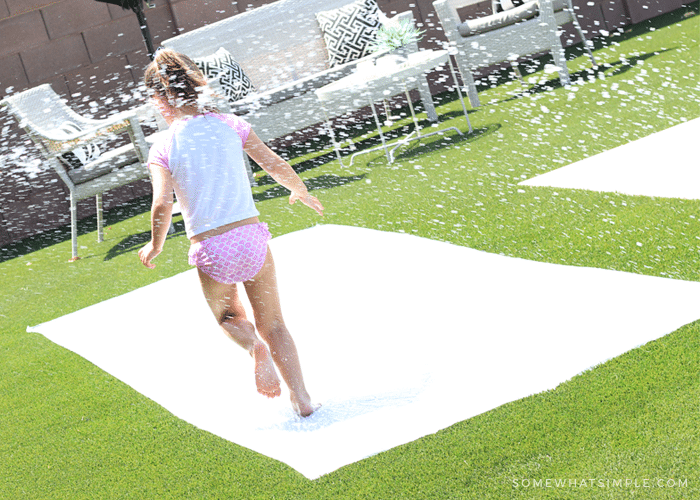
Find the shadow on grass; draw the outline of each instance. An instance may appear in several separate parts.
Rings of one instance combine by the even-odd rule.
[[[120,255],[131,252],[147,244],[151,238],[151,230],[127,236],[109,250],[104,258],[104,262],[110,260]],[[173,224],[175,231],[167,236],[165,240],[184,235],[185,231],[184,221],[180,220],[181,221],[174,221]]]
[[[364,179],[367,174],[362,174],[350,176],[339,176],[326,174],[318,177],[303,180],[309,191],[323,189],[327,189],[344,185]],[[290,195],[290,191],[282,186],[278,184],[276,186],[263,192],[252,195],[256,203],[262,201]]]
[[[334,133],[339,143],[344,144],[352,141],[352,148],[345,145],[341,148],[340,156],[344,159],[355,153],[374,147],[381,143],[379,133],[371,115],[362,117],[350,114],[334,118],[333,124]],[[304,158],[292,165],[295,172],[300,173],[336,160],[337,156],[330,137],[325,130],[320,129],[319,134],[313,139],[315,144],[311,146],[307,143],[279,148],[275,151],[285,158]],[[408,104],[400,107],[391,107],[391,114],[396,117],[393,121],[393,128],[382,128],[386,140],[390,141],[406,135],[412,131],[414,127]],[[457,91],[446,91],[432,97],[437,107],[458,99]],[[438,109],[439,123],[464,115],[461,107],[456,110],[443,111]],[[266,175],[256,179],[259,186],[275,184],[274,180]],[[419,121],[420,128],[430,130],[433,123],[425,117]],[[420,101],[413,103],[417,116],[425,112]],[[468,114],[477,113],[479,110],[469,109]],[[254,165],[254,171],[261,171],[260,167]]]
[[[331,152],[322,153],[300,162],[292,165],[293,170],[298,174],[310,170],[319,166],[330,162],[336,159],[335,151],[329,151]],[[258,186],[275,185],[278,183],[270,176],[266,174],[255,179]],[[326,148],[322,146],[319,146],[321,151]],[[305,153],[308,154],[308,149]]]
[[[8,244],[0,248],[0,263],[67,241],[71,241],[71,229],[69,224]],[[148,195],[127,202],[104,212],[104,228],[123,221],[150,210],[152,196]],[[95,214],[78,221],[78,236],[97,231],[97,218]],[[70,258],[70,250],[68,250],[66,261]]]
[[[644,61],[650,58],[672,49],[664,49],[656,52],[631,57],[624,62],[618,61],[611,63],[605,63],[595,68],[587,68],[570,74],[570,78],[573,84],[578,80],[594,80],[598,78],[598,75],[608,73],[611,69],[614,70],[605,76],[615,76],[623,74],[631,69],[640,61]],[[557,77],[545,82],[535,84],[531,87],[523,90],[509,98],[489,103],[494,104],[509,102],[528,95],[533,95],[554,90],[554,89],[562,87],[560,80]]]
[[[474,128],[472,133],[465,133],[461,135],[451,132],[440,135],[432,136],[424,141],[415,141],[415,146],[408,146],[394,158],[398,159],[412,159],[443,148],[447,146],[453,146],[459,144],[467,144],[478,140],[499,130],[503,126],[500,124],[493,124],[489,126],[481,128]]]

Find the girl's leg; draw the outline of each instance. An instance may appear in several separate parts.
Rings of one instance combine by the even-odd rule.
[[[260,272],[250,280],[243,283],[254,312],[256,326],[261,336],[268,344],[274,361],[290,391],[292,404],[295,411],[302,416],[309,416],[315,409],[306,390],[304,383],[298,355],[294,342],[285,325],[282,315],[279,297],[274,263],[271,252],[268,246],[265,263]]]
[[[235,284],[227,285],[218,282],[205,273],[198,269],[199,277],[205,297],[213,313],[226,335],[249,352],[254,359],[256,384],[258,392],[270,398],[281,395],[280,382],[275,370],[268,348],[255,334],[255,328],[246,318],[245,311],[240,301]]]

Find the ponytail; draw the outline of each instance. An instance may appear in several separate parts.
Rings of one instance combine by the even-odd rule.
[[[213,111],[217,111],[210,106],[203,106],[200,99],[207,85],[206,78],[191,58],[167,48],[160,48],[155,54],[154,59],[145,70],[144,80],[147,87],[157,95],[166,99],[174,107],[193,106]]]

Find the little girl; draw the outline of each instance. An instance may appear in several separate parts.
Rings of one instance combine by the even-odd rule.
[[[315,409],[305,388],[297,351],[282,317],[273,258],[267,244],[270,237],[267,225],[259,221],[242,155],[244,151],[278,182],[291,191],[290,204],[300,201],[323,216],[323,207],[317,198],[309,194],[303,182],[288,164],[268,148],[255,134],[248,123],[234,115],[219,114],[213,109],[202,106],[200,96],[206,85],[205,78],[191,59],[168,49],[160,49],[145,73],[145,82],[152,97],[152,101],[169,125],[168,132],[151,147],[148,160],[153,185],[152,222],[152,240],[138,252],[141,262],[150,269],[156,266],[151,262],[162,250],[172,216],[173,189],[180,204],[187,235],[190,239],[189,264],[196,265],[204,295],[218,322],[228,336],[250,353],[254,360],[255,382],[259,393],[271,398],[281,395],[280,382],[274,367],[273,360],[290,391],[293,409],[301,416],[309,416]],[[255,325],[264,342],[256,336],[254,325],[247,319],[235,285],[242,282],[254,312]]]

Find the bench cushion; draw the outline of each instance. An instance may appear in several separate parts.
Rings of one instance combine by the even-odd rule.
[[[530,19],[534,17],[538,14],[539,10],[537,1],[533,0],[527,2],[522,5],[489,16],[465,21],[458,26],[458,31],[462,37],[467,37],[492,31]],[[553,7],[554,13],[563,10],[566,5],[565,0],[553,0]]]
[[[95,143],[90,143],[79,147],[69,152],[63,154],[60,158],[66,164],[69,169],[79,169],[84,165],[98,158],[100,154],[99,148]],[[80,132],[83,130],[80,126],[70,121],[66,121],[57,128],[62,132],[65,133],[67,137]]]
[[[316,13],[316,17],[322,30],[329,57],[329,65],[332,67],[358,59],[369,54],[370,43],[375,39],[377,31],[381,25],[379,18],[379,11],[376,0],[358,0],[352,3],[336,9]]]
[[[308,94],[315,103],[315,94],[310,94],[315,90],[331,83],[342,77],[349,75],[356,66],[355,62],[350,63],[326,70],[265,92],[260,92],[249,95],[244,99],[237,101],[231,108],[231,112],[240,116],[244,116],[248,113],[264,107],[280,103],[290,99],[306,95]]]
[[[195,58],[194,61],[208,80],[218,80],[219,86],[225,96],[230,102],[234,102],[255,91],[255,89],[251,81],[241,67],[234,59],[230,52],[223,47],[218,49],[215,53],[205,57]]]
[[[102,176],[110,172],[118,170],[130,164],[138,163],[138,159],[133,145],[129,143],[125,145],[102,154],[97,159],[86,164],[78,168],[72,168],[67,172],[72,181],[77,185],[84,183]]]
[[[523,4],[527,0],[492,0],[492,13],[496,14],[497,13],[512,9],[519,6]]]

